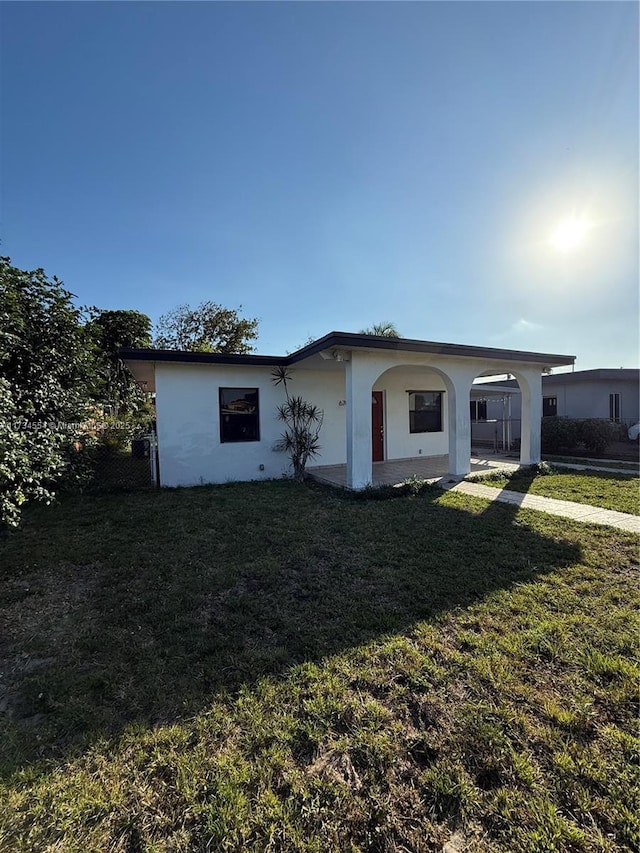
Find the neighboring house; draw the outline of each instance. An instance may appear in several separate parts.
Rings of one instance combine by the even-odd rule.
[[[543,376],[543,416],[557,415],[575,418],[597,418],[608,419],[615,422],[636,422],[640,414],[640,369],[597,369]]]
[[[289,470],[288,458],[276,448],[284,425],[276,419],[276,409],[284,400],[283,388],[272,383],[272,369],[284,366],[291,372],[291,391],[325,411],[320,437],[321,452],[314,465],[345,464],[347,486],[359,489],[372,482],[372,464],[377,461],[448,455],[450,472],[457,476],[470,472],[471,394],[475,377],[508,373],[518,378],[522,413],[521,461],[525,464],[540,461],[541,375],[548,368],[574,364],[574,356],[527,352],[337,332],[333,332],[286,356],[232,355],[161,350],[125,350],[120,353],[142,386],[155,393],[160,481],[166,487],[279,477]]]
[[[470,397],[471,440],[473,446],[479,448],[491,448],[497,451],[507,451],[512,449],[515,440],[520,438],[519,419],[517,423],[517,430],[514,436],[512,410],[520,411],[521,405],[519,397],[520,390],[516,382],[514,387],[502,387],[498,384],[477,382],[472,386]]]
[[[604,369],[595,369],[546,375],[542,377],[542,417],[559,416],[583,419],[592,418],[604,419],[629,426],[640,419],[640,369]],[[520,436],[521,405],[517,393],[512,396],[511,413],[511,432],[514,439]],[[490,383],[491,390],[517,391],[518,383],[514,380]],[[475,384],[474,390],[482,389],[484,384]]]

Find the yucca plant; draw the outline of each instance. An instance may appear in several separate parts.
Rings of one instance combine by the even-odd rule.
[[[277,407],[277,418],[286,424],[286,429],[282,434],[278,447],[289,454],[295,479],[302,482],[308,461],[317,455],[320,449],[319,434],[323,420],[324,412],[315,405],[309,403],[299,396],[292,396],[289,392],[288,382],[293,379],[287,368],[279,367],[273,370],[272,377],[275,385],[282,385],[285,391],[286,402]]]

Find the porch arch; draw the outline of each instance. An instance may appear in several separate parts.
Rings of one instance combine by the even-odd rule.
[[[417,376],[413,389],[428,390],[420,387],[420,374],[434,373],[443,383],[446,413],[447,452],[450,474],[461,477],[470,471],[471,440],[469,398],[471,385],[478,369],[467,365],[453,364],[445,370],[442,366],[418,359],[404,360],[365,357],[354,352],[350,361],[346,363],[347,417],[347,484],[350,488],[361,489],[372,482],[372,463],[371,400],[374,387],[381,388],[386,374],[391,375],[394,370]],[[406,410],[406,429],[409,429],[408,404]]]
[[[539,462],[541,457],[542,384],[542,373],[538,366],[523,366],[519,368],[509,364],[496,366],[492,375],[501,374],[511,375],[516,380],[520,393],[520,456],[519,460],[521,465],[529,465]],[[481,390],[483,385],[474,385],[475,390]],[[477,374],[476,378],[481,378],[487,372]]]

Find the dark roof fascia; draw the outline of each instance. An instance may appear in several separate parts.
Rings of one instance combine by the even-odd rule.
[[[287,357],[246,354],[226,354],[168,350],[144,349],[120,349],[120,355],[123,360],[131,360],[174,363],[225,364],[271,366],[287,365],[288,361]]]
[[[146,349],[121,349],[120,354],[123,359],[160,362],[215,364],[237,364],[271,366],[289,366],[331,348],[360,349],[377,349],[389,351],[426,353],[453,356],[538,363],[548,365],[567,365],[575,362],[575,356],[502,349],[408,339],[366,335],[342,332],[332,332],[287,356],[273,356],[228,354]]]
[[[467,357],[475,357],[549,364],[568,365],[575,361],[576,356],[502,349],[408,339],[366,335],[342,332],[332,332],[291,354],[288,363],[294,363],[327,349],[337,347],[379,349],[395,351],[405,351]]]
[[[635,368],[598,368],[581,371],[570,371],[542,376],[543,385],[570,384],[581,382],[598,381],[638,382],[640,378],[640,370]],[[517,380],[492,380],[486,384],[504,387],[517,387]]]

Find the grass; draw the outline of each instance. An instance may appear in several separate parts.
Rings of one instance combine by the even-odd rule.
[[[637,606],[636,541],[630,534],[431,489],[390,501],[367,500],[315,486],[274,482],[74,499],[28,512],[24,528],[0,541],[3,676],[0,784],[0,850],[15,851],[112,851],[116,853],[187,851],[439,851],[451,837],[462,850],[514,853],[633,850],[639,848],[636,701]]]
[[[599,460],[576,456],[568,456],[545,454],[544,458],[552,464],[556,462],[589,466],[594,466],[600,468],[620,469],[634,473],[640,472],[640,463],[636,461],[608,459]]]
[[[599,471],[577,471],[569,469],[556,469],[550,468],[549,471],[537,471],[533,469],[524,469],[512,473],[498,472],[469,479],[493,487],[575,502],[636,515],[640,514],[640,481],[637,475],[616,474]]]

